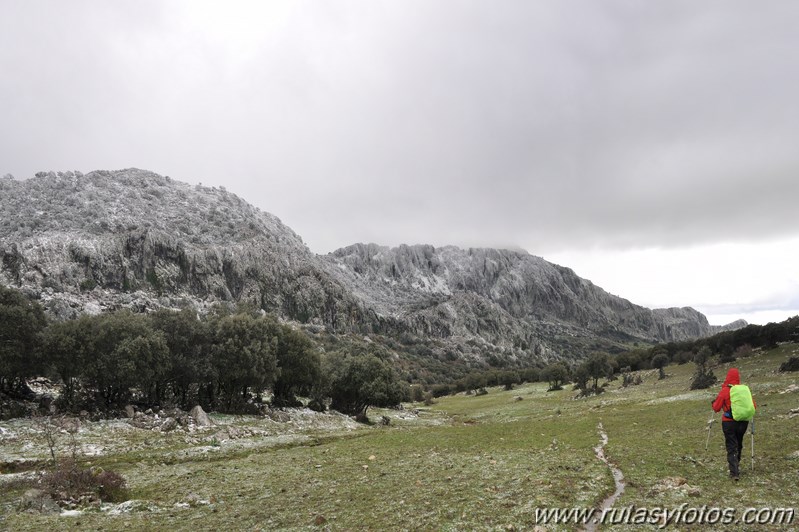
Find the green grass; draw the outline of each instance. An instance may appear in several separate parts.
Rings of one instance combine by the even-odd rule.
[[[576,401],[572,390],[548,393],[544,384],[525,385],[509,392],[493,387],[486,396],[446,396],[428,408],[417,405],[420,417],[404,419],[386,411],[369,411],[373,418],[391,414],[392,425],[333,431],[311,429],[281,440],[257,435],[245,440],[249,445],[222,444],[209,452],[196,452],[198,444],[181,436],[131,432],[132,450],[94,459],[94,463],[117,470],[128,479],[132,497],[158,509],[124,514],[88,513],[75,517],[29,515],[13,511],[22,488],[0,492],[0,503],[7,512],[0,525],[11,530],[105,529],[196,530],[356,529],[361,530],[410,529],[441,530],[534,529],[534,509],[545,507],[596,506],[614,490],[610,470],[593,455],[600,438],[596,426],[601,422],[609,438],[606,454],[624,473],[628,487],[615,506],[672,506],[793,507],[799,462],[799,417],[786,418],[790,409],[799,407],[799,392],[780,393],[799,380],[799,374],[778,374],[775,370],[797,346],[787,344],[772,352],[736,362],[758,401],[755,472],[750,472],[749,435],[745,443],[742,480],[734,486],[727,476],[720,423],[713,423],[709,450],[704,451],[711,402],[719,388],[689,393],[693,364],[667,367],[668,379],[657,381],[657,371],[645,372],[644,384],[622,389],[618,380],[609,384],[606,394]],[[238,426],[261,428],[266,421],[250,418],[224,420]],[[663,489],[665,479],[681,476],[689,489]],[[714,369],[722,380],[728,365]],[[547,530],[572,529],[547,526]]]

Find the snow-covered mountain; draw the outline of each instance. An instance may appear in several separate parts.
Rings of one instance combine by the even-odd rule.
[[[113,171],[41,173],[28,180],[0,179],[0,283],[22,289],[40,300],[53,316],[63,318],[121,308],[141,309],[194,307],[201,311],[218,302],[248,302],[285,319],[316,326],[333,333],[378,334],[447,346],[448,356],[482,358],[487,352],[511,362],[556,357],[580,357],[590,350],[641,341],[668,341],[695,338],[716,332],[703,315],[690,308],[650,310],[610,294],[567,269],[520,251],[421,246],[402,246],[391,249],[372,244],[356,244],[322,257],[312,253],[289,227],[223,189],[192,186],[142,169]]]

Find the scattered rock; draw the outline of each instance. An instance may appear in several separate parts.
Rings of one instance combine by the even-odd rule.
[[[29,489],[23,495],[19,505],[19,510],[25,512],[31,513],[52,514],[57,514],[61,512],[61,509],[53,498],[48,494],[42,490],[36,489]]]
[[[523,397],[521,396],[516,396],[514,399],[514,401],[522,401],[523,399]],[[508,526],[513,526],[511,525],[510,525]]]
[[[266,416],[273,421],[281,423],[285,423],[291,421],[291,417],[288,413],[281,410],[270,409],[266,411]]]
[[[119,504],[108,511],[108,515],[116,515],[139,512],[150,512],[150,513],[158,511],[158,507],[153,503],[141,500],[130,500]]]
[[[127,418],[131,419],[134,418],[134,417],[136,413],[135,408],[131,405],[127,405],[124,409]]]
[[[187,495],[185,499],[185,502],[192,506],[210,505],[212,503],[208,500],[204,499],[197,494],[192,492]]]
[[[659,495],[670,491],[674,492],[675,491],[687,496],[693,497],[697,497],[701,496],[701,490],[699,487],[690,485],[684,477],[668,477],[661,480],[650,489],[649,494],[651,496]]]
[[[176,429],[178,425],[177,419],[171,417],[167,417],[161,427],[161,432],[169,432]]]
[[[324,525],[327,521],[327,520],[323,515],[319,514],[315,517],[314,521],[314,525],[319,526]]]
[[[205,412],[200,405],[194,406],[189,413],[189,415],[193,420],[196,425],[200,426],[205,427],[213,425],[212,421]]]
[[[799,385],[795,384],[791,384],[784,390],[778,393],[783,394],[790,393],[794,392],[799,391]]]

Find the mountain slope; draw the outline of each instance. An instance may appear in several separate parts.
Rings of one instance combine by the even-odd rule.
[[[464,359],[502,364],[526,364],[549,358],[580,357],[595,349],[612,349],[637,341],[651,342],[689,339],[716,333],[701,314],[692,309],[650,310],[608,293],[568,269],[520,251],[422,246],[385,247],[357,244],[320,257],[310,252],[299,236],[273,216],[260,211],[226,190],[184,184],[148,171],[129,169],[117,171],[42,173],[29,180],[0,179],[0,282],[23,289],[43,302],[50,313],[61,318],[119,308],[145,309],[192,307],[202,311],[219,302],[246,302],[282,317],[337,333],[377,334],[402,339],[405,345],[425,344],[422,354],[442,361]]]
[[[676,341],[705,336],[716,332],[701,313],[689,308],[650,310],[610,294],[565,268],[523,252],[492,249],[460,249],[455,247],[403,246],[392,249],[375,245],[358,244],[334,252],[327,257],[335,267],[330,272],[378,312],[420,324],[430,333],[446,327],[449,334],[486,334],[485,330],[475,330],[474,323],[457,311],[466,295],[477,299],[471,303],[472,309],[482,305],[484,314],[494,314],[493,341],[500,342],[502,337],[524,336],[527,329],[555,332],[565,335],[585,334],[652,341]],[[509,322],[517,324],[510,335],[504,325]]]
[[[129,307],[140,310],[159,307],[204,306],[221,301],[246,301],[291,319],[324,322],[335,330],[350,328],[353,321],[364,322],[363,308],[320,268],[319,259],[307,249],[300,238],[274,216],[262,212],[222,189],[195,187],[146,171],[131,169],[113,172],[99,171],[83,175],[69,172],[41,174],[27,181],[0,180],[2,207],[0,231],[1,280],[10,285],[28,288],[40,295],[53,313],[67,318],[80,312]]]

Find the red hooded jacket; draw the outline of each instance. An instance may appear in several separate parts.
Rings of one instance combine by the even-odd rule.
[[[740,384],[740,375],[737,368],[731,368],[728,372],[723,384],[721,390],[712,404],[712,407],[715,412],[723,412],[722,417],[722,421],[727,422],[735,421],[732,417],[731,411],[730,388],[731,386]]]

